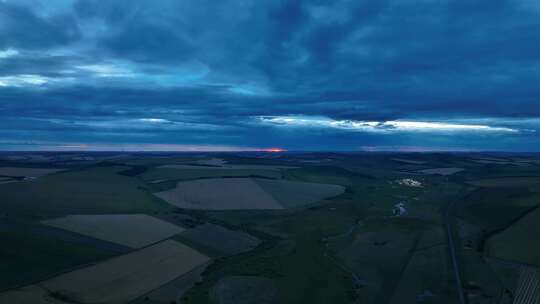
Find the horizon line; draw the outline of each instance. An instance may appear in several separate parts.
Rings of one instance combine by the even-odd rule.
[[[382,153],[473,153],[540,153],[540,150],[483,150],[443,149],[439,150],[435,149],[419,150],[283,150],[279,151],[257,150],[185,150],[64,150],[60,149],[56,150],[51,149],[43,150],[4,150],[0,149],[0,153],[149,153],[147,154],[156,153],[261,153],[276,154],[299,153]]]

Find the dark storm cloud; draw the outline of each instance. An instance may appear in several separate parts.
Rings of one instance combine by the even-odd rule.
[[[73,59],[63,56],[46,56],[42,57],[34,52],[28,52],[9,59],[11,60],[0,60],[0,76],[5,76],[21,74],[38,74],[46,76],[56,76],[60,78],[62,69],[69,68],[68,63]]]
[[[47,18],[43,18],[37,15],[30,7],[26,7],[14,4],[11,2],[5,1],[0,3],[0,47],[4,48],[9,47],[28,49],[45,49],[51,47],[67,44],[79,38],[80,34],[78,26],[74,17],[69,15],[60,14]]]
[[[146,141],[181,143],[192,141],[251,145],[260,145],[262,137],[276,145],[283,144],[317,147],[325,144],[353,149],[365,142],[394,145],[413,142],[434,146],[470,145],[489,148],[495,135],[456,134],[434,142],[419,134],[370,134],[332,129],[282,128],[260,123],[259,117],[324,117],[337,124],[407,120],[483,124],[520,130],[517,134],[502,134],[497,145],[527,141],[530,146],[540,148],[535,132],[540,114],[540,6],[528,0],[478,1],[348,1],[246,1],[238,0],[164,1],[92,0],[66,1],[10,0],[0,3],[0,108],[1,126],[18,134],[34,128],[72,139],[113,141],[118,139],[112,133],[129,134],[128,124],[140,118],[142,127],[131,135]]]

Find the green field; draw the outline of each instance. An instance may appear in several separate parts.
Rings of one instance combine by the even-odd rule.
[[[163,212],[172,208],[153,196],[138,179],[117,174],[124,167],[96,167],[87,169],[55,174],[30,181],[0,185],[0,199],[2,203],[2,213],[9,215],[24,215],[38,217],[46,217],[73,214],[120,213],[142,213]]]
[[[540,266],[540,243],[537,238],[540,234],[540,207],[536,209],[524,216],[515,223],[506,229],[494,235],[487,240],[486,249],[486,253],[490,256],[507,260],[515,261]]]
[[[533,175],[527,176],[523,174],[532,174],[530,166],[520,166],[498,165],[489,164],[487,172],[477,174],[486,178],[475,178],[467,177],[466,184],[478,187],[472,189],[459,203],[457,215],[462,224],[459,230],[461,237],[458,241],[461,248],[458,253],[461,262],[464,279],[471,283],[464,286],[466,292],[470,297],[481,300],[497,297],[501,297],[501,290],[508,290],[503,296],[509,304],[508,294],[513,291],[517,283],[517,278],[515,274],[519,269],[519,263],[534,264],[539,264],[540,248],[534,238],[538,230],[538,210],[540,195],[538,186],[539,178]]]
[[[486,230],[494,230],[505,226],[521,214],[539,203],[540,193],[532,192],[526,188],[480,188],[471,193],[464,200],[459,215],[470,221],[481,225]]]
[[[178,181],[204,178],[221,177],[258,177],[277,178],[281,178],[282,174],[276,170],[241,169],[186,169],[164,168],[154,168],[140,175],[140,176],[144,181],[149,182],[172,180]]]
[[[84,246],[38,236],[22,232],[8,232],[0,230],[0,241],[2,245],[0,249],[0,289],[3,289],[44,279],[58,273],[69,270],[75,267],[107,258],[112,257],[113,253],[97,250],[90,246]]]

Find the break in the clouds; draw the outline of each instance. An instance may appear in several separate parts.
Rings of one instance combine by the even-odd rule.
[[[253,149],[281,147],[291,150],[351,150],[382,147],[419,147],[425,150],[540,150],[540,7],[530,0],[474,1],[406,1],[394,0],[360,1],[347,0],[329,1],[308,0],[254,1],[237,0],[209,1],[165,0],[161,1],[95,0],[0,0],[0,149],[51,149],[55,147],[74,147],[78,149],[133,148],[137,147],[181,149]]]
[[[506,127],[496,127],[487,125],[469,124],[462,124],[442,122],[410,121],[399,120],[393,121],[363,121],[341,120],[335,120],[324,117],[283,116],[277,117],[260,117],[259,119],[261,122],[284,127],[330,128],[355,131],[372,132],[468,132],[518,132],[519,130]]]

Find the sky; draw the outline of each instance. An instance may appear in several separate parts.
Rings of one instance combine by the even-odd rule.
[[[216,151],[262,150],[276,148],[289,150],[360,151],[540,151],[540,2],[533,0],[414,0],[343,0],[333,1],[311,0],[219,0],[0,0],[0,150],[65,150]]]

